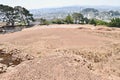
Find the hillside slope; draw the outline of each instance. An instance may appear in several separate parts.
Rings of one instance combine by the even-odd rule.
[[[35,26],[31,28],[25,29],[19,32],[12,33],[1,35],[0,36],[0,49],[4,49],[4,52],[11,53],[12,49],[13,50],[17,50],[16,52],[11,54],[15,54],[15,55],[11,57],[15,58],[17,53],[18,54],[20,54],[17,58],[21,60],[23,60],[17,65],[13,66],[9,66],[6,70],[6,72],[0,74],[0,80],[120,80],[120,50],[120,29],[116,28],[112,28],[104,27],[100,26],[96,27],[89,25],[51,25],[47,26]],[[26,58],[24,59],[19,57],[23,57],[23,55],[23,54],[27,54],[24,57]],[[31,58],[32,55],[35,59]],[[31,55],[29,59],[28,55]]]

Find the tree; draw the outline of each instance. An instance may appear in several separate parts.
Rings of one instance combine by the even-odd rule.
[[[73,20],[71,16],[70,15],[69,13],[67,17],[66,15],[65,22],[68,24],[72,24],[73,22]]]
[[[13,7],[15,8],[6,5],[2,5],[1,3],[0,8],[0,20],[7,23],[6,24],[6,25],[13,26],[14,26],[16,22],[19,23],[24,23],[26,25],[30,25],[30,22],[33,21],[34,21],[32,13],[31,15],[30,12],[26,9],[23,7],[19,6]]]
[[[30,21],[34,21],[33,14],[29,14],[31,13],[25,8],[23,8],[23,14],[25,17],[26,24],[29,26],[30,25]]]
[[[83,18],[84,18],[82,14],[80,13],[74,13],[72,14],[73,18],[75,24],[83,23],[84,22]]]
[[[84,21],[87,25],[89,23],[89,19],[86,17],[85,16]]]
[[[34,21],[33,15],[31,14],[30,13],[26,8],[19,6],[15,6],[17,7],[14,7],[15,12],[17,17],[19,21],[20,22],[24,22],[24,24],[29,26],[31,21]]]
[[[6,25],[10,25],[14,26],[15,20],[14,22],[15,17],[14,10],[12,7],[4,5],[0,5],[0,11],[3,16],[2,19],[2,21],[6,22]]]

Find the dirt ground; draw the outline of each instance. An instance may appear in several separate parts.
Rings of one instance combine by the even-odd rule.
[[[35,58],[29,61],[28,57],[19,64],[13,67],[9,66],[5,71],[5,72],[0,74],[0,80],[120,80],[120,29],[118,28],[110,28],[103,26],[95,26],[97,27],[90,25],[57,25],[41,26],[37,25],[31,28],[24,29],[21,31],[13,33],[5,34],[1,34],[0,37],[0,49],[4,49],[5,53],[9,53],[13,50],[18,50],[20,54],[25,54],[30,55]]]

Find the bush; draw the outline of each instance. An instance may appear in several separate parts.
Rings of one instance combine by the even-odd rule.
[[[89,24],[96,25],[94,26],[99,25],[108,25],[108,23],[102,20],[92,19],[89,21]]]
[[[99,25],[108,25],[108,23],[104,21],[100,20],[96,20],[96,24]]]
[[[43,25],[49,25],[50,24],[49,21],[45,21]]]
[[[45,19],[41,18],[40,21],[40,25],[49,25],[50,24],[49,21],[48,21]]]
[[[95,19],[91,19],[89,22],[89,24],[96,26],[96,20]]]
[[[69,14],[67,17],[66,15],[65,22],[68,24],[73,24],[73,19]]]
[[[113,27],[119,27],[120,29],[120,18],[115,18],[113,19],[112,19],[110,23],[109,22],[108,26]]]
[[[52,23],[55,24],[65,24],[65,21],[62,19],[55,19],[57,20],[53,20]]]

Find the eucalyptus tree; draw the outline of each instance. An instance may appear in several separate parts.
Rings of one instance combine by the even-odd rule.
[[[4,5],[0,4],[0,20],[7,23],[6,24],[6,25],[13,26],[16,24],[14,23],[24,23],[24,25],[30,25],[30,22],[33,21],[34,21],[32,13],[31,15],[30,13],[26,8],[19,6],[14,7],[14,8],[7,5]]]
[[[31,14],[30,13],[26,8],[20,6],[16,6],[15,8],[14,6],[15,13],[19,23],[24,23],[26,25],[30,25],[30,22],[33,21],[34,21],[33,15]]]
[[[75,24],[83,23],[84,19],[84,16],[80,13],[74,13],[72,14],[73,18]]]
[[[14,22],[15,18],[14,9],[12,7],[5,5],[0,5],[0,12],[2,16],[1,19],[2,21],[6,22],[6,25],[10,25],[14,26],[15,20]]]

